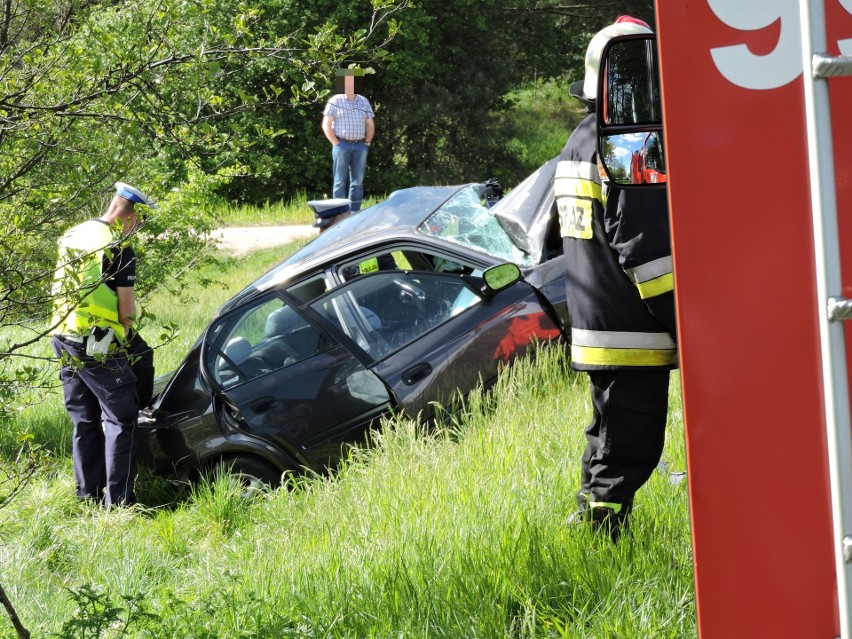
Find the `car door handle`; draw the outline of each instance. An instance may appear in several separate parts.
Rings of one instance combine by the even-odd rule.
[[[406,385],[411,385],[427,377],[433,370],[429,363],[423,362],[425,363],[420,363],[406,370],[401,374],[402,380]]]
[[[262,413],[267,412],[277,407],[278,403],[276,399],[270,398],[263,398],[257,401],[256,401],[249,406],[254,412],[258,413]]]

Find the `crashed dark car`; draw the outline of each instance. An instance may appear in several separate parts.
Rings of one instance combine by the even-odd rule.
[[[333,468],[347,444],[357,443],[392,410],[429,422],[439,406],[447,407],[476,388],[493,384],[504,364],[547,341],[566,339],[567,315],[558,225],[552,216],[552,163],[547,164],[489,209],[480,184],[446,187],[418,187],[396,191],[384,201],[334,225],[226,302],[175,372],[157,379],[154,399],[139,415],[145,438],[143,459],[161,474],[182,480],[223,465],[246,477],[269,483],[279,482],[282,473]]]

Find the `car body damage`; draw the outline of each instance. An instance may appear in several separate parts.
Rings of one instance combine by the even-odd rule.
[[[561,260],[552,246],[553,212],[546,207],[549,164],[492,207],[483,196],[483,184],[442,187],[416,187],[395,192],[383,202],[341,220],[237,294],[223,306],[175,372],[158,380],[154,400],[140,414],[146,461],[163,475],[185,479],[225,461],[268,482],[288,471],[322,471],[336,464],[345,445],[364,441],[366,432],[393,410],[427,421],[436,416],[436,406],[449,407],[472,391],[494,384],[502,367],[545,342],[565,341],[567,313]]]

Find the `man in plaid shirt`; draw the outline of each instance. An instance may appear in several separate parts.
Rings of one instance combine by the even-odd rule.
[[[337,93],[326,104],[322,125],[323,132],[332,145],[333,173],[333,198],[347,198],[347,179],[349,180],[348,197],[350,201],[350,211],[355,212],[360,210],[363,197],[363,181],[369,147],[375,132],[374,113],[368,100],[363,96],[355,93],[355,74],[361,69],[343,69],[336,72],[343,76],[344,93]]]

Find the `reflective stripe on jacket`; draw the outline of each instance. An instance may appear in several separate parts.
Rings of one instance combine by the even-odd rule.
[[[53,286],[54,308],[52,323],[55,327],[52,334],[86,335],[94,327],[113,328],[120,341],[125,339],[125,327],[119,322],[117,294],[105,284],[103,267],[105,252],[115,241],[110,227],[101,221],[93,220],[78,225],[66,232],[59,241],[59,258]]]
[[[668,255],[624,271],[632,279],[643,299],[654,297],[674,290],[673,263],[672,256]]]
[[[571,353],[573,363],[586,366],[637,367],[677,366],[677,348],[674,339],[667,333],[618,332],[583,329],[572,329]]]

